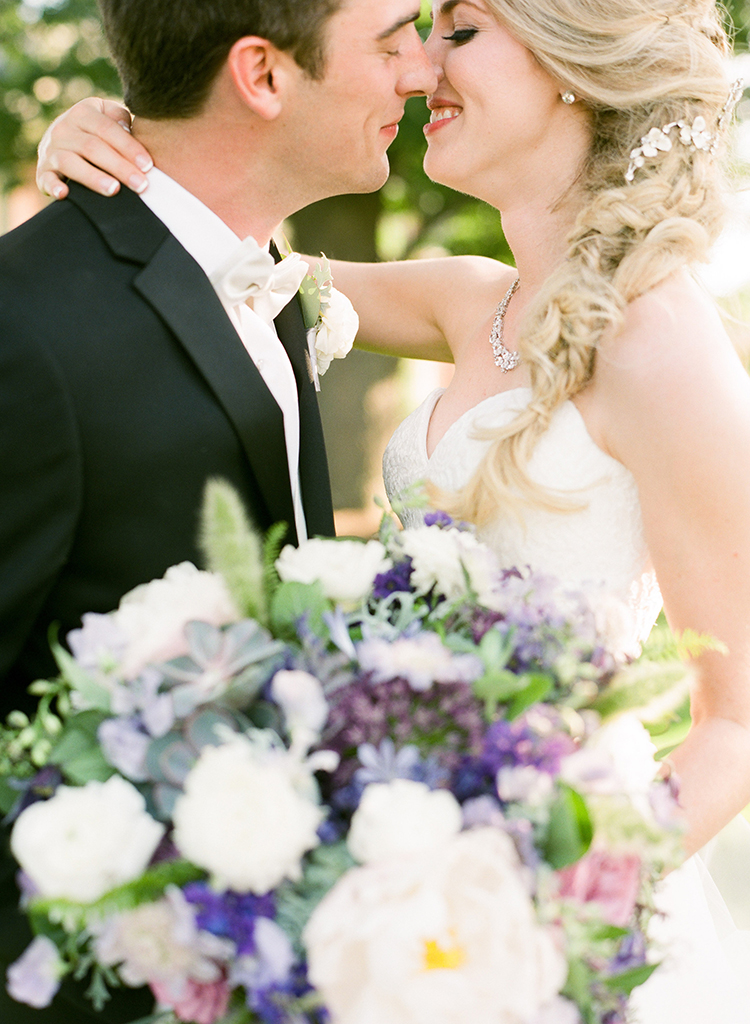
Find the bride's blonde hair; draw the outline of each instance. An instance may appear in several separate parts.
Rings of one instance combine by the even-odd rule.
[[[637,170],[631,183],[625,180],[631,152],[651,129],[703,116],[707,130],[715,135],[730,90],[724,61],[730,47],[714,0],[484,0],[507,30],[532,52],[541,66],[590,110],[593,144],[577,185],[585,198],[568,241],[567,258],[547,280],[522,322],[519,350],[531,373],[532,398],[528,406],[505,428],[484,431],[479,435],[492,443],[474,477],[449,503],[452,512],[481,525],[495,516],[500,508],[518,513],[524,503],[560,510],[574,505],[536,485],[525,471],[531,454],[558,407],[585,387],[593,372],[597,344],[605,332],[621,323],[626,305],[686,264],[705,259],[723,221],[722,174],[714,155],[680,143],[674,130],[672,149]]]

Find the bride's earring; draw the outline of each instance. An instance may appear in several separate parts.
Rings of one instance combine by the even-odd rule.
[[[571,90],[567,90],[561,94],[561,98],[564,103],[568,105],[573,104],[576,100],[576,96]]]

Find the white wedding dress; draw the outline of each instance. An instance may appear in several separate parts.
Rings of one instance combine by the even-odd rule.
[[[513,516],[500,516],[478,533],[497,553],[504,567],[529,567],[556,577],[563,583],[618,597],[628,605],[632,614],[632,642],[645,638],[659,613],[661,599],[644,540],[637,487],[631,473],[595,445],[575,404],[567,401],[554,415],[550,427],[537,446],[529,466],[531,477],[547,488],[566,493],[583,509],[570,513],[555,513],[539,509],[526,511],[522,524]],[[632,1024],[750,1024],[750,824],[738,818],[707,847],[666,879],[659,899],[668,916],[655,921],[657,936],[667,951],[665,962],[646,984],[633,992]],[[474,437],[476,428],[503,426],[530,400],[530,388],[518,388],[489,397],[452,424],[428,458],[426,442],[430,417],[443,390],[437,389],[396,430],[386,450],[383,462],[386,491],[392,500],[420,480],[430,480],[443,490],[454,491],[469,481],[488,446]],[[405,526],[419,525],[423,512],[407,508],[401,515]]]

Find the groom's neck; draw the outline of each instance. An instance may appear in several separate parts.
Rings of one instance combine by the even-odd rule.
[[[287,198],[282,168],[273,166],[272,155],[265,156],[262,146],[252,147],[246,124],[242,126],[243,135],[237,137],[237,126],[216,117],[199,117],[189,119],[154,121],[136,117],[133,126],[133,134],[151,153],[155,166],[175,180],[217,215],[242,239],[251,234],[262,246],[267,243],[282,220],[294,211],[294,202]]]

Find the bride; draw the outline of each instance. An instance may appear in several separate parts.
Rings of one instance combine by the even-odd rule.
[[[669,963],[635,994],[636,1018],[648,1024],[737,1024],[750,1022],[750,931],[749,901],[728,909],[706,869],[710,839],[724,896],[733,832],[721,831],[750,801],[750,384],[711,301],[690,271],[719,233],[722,211],[719,155],[731,109],[726,38],[713,0],[449,0],[436,6],[427,50],[440,78],[430,98],[425,168],[430,177],[498,207],[518,269],[481,258],[465,257],[374,265],[333,263],[335,280],[360,312],[360,347],[397,354],[454,360],[456,373],[447,389],[433,393],[398,429],[385,455],[386,484],[394,496],[416,480],[427,479],[439,504],[475,524],[506,564],[529,564],[571,583],[597,582],[629,601],[634,614],[634,640],[649,631],[662,601],[672,628],[710,634],[727,646],[697,659],[690,734],[671,756],[688,821],[687,852],[704,850],[666,881],[664,899],[674,914]],[[40,183],[51,194],[65,194],[57,169],[101,189],[101,176],[77,157],[94,134],[107,135],[95,150],[100,166],[139,187],[135,158],[146,154],[140,145],[87,104],[56,122],[41,152]],[[122,109],[110,104],[102,109],[122,119]]]

